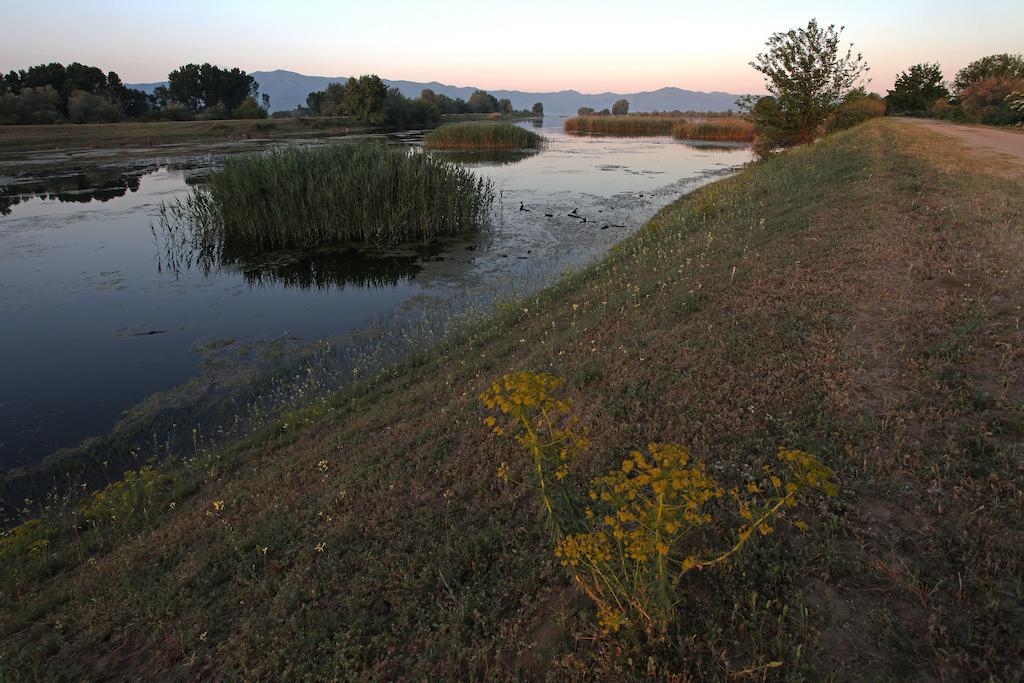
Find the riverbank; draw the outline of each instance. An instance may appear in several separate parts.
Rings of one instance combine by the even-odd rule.
[[[0,174],[66,165],[74,166],[86,163],[103,163],[120,159],[153,156],[171,156],[209,149],[210,144],[243,145],[260,141],[328,137],[373,132],[381,130],[366,126],[349,117],[310,117],[306,118],[191,121],[167,121],[142,123],[27,125],[0,125]],[[445,115],[443,122],[452,122],[489,119],[485,114]],[[501,120],[522,120],[529,117],[505,117]]]
[[[1023,185],[998,174],[998,162],[976,158],[948,137],[896,121],[875,121],[805,148],[793,150],[683,197],[598,263],[367,384],[289,416],[249,441],[167,471],[143,506],[97,526],[60,524],[3,560],[0,666],[16,678],[93,677],[533,678],[756,677],[805,678],[1012,677],[1018,674],[1024,611],[1017,585],[1024,566],[1024,520],[1020,442],[1024,424],[1024,367],[1018,326],[1024,285]],[[549,371],[561,376],[594,446],[583,467],[596,473],[615,466],[630,449],[653,441],[686,443],[725,483],[738,483],[784,446],[808,450],[837,471],[840,495],[814,508],[808,532],[770,535],[728,567],[695,575],[678,624],[667,634],[601,636],[588,601],[571,588],[551,552],[530,492],[500,485],[494,473],[504,460],[518,466],[520,455],[509,442],[491,437],[476,396],[497,377],[514,370]]]

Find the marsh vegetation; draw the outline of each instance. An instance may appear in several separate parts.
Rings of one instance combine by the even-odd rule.
[[[169,228],[184,222],[191,230],[197,247],[202,253],[220,255],[363,244],[383,246],[415,241],[424,242],[482,227],[494,197],[493,183],[454,163],[409,149],[368,142],[310,147],[293,147],[229,158],[185,199],[161,206],[160,221]]]
[[[541,135],[509,123],[460,123],[443,126],[429,133],[424,140],[424,145],[427,149],[473,151],[478,150],[482,151],[536,149],[543,146],[545,140]]]
[[[678,139],[717,142],[753,142],[755,135],[755,126],[748,120],[737,117],[724,117],[692,121],[685,120],[676,122],[672,127],[672,136]]]

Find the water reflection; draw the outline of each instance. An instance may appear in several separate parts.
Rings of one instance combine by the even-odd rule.
[[[75,170],[66,173],[39,178],[25,179],[16,179],[11,183],[0,187],[0,215],[10,215],[13,207],[32,198],[64,202],[86,203],[94,201],[105,202],[139,190],[142,177],[155,169],[151,167],[126,171],[122,169],[109,171],[101,169]]]
[[[432,152],[436,154],[442,154],[446,159],[469,166],[505,166],[515,164],[540,154],[540,150],[532,149],[521,149],[519,150],[493,150],[471,151],[456,151]]]
[[[342,250],[330,250],[283,252],[263,257],[240,256],[223,260],[219,266],[225,271],[238,270],[250,287],[269,287],[280,283],[286,287],[306,290],[350,287],[373,288],[387,288],[412,279],[422,270],[419,254],[401,254],[371,253],[354,249]]]

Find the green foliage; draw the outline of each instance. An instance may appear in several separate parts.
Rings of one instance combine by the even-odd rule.
[[[344,103],[345,113],[368,125],[377,126],[384,126],[387,122],[387,114],[386,103],[388,95],[388,88],[377,75],[365,75],[358,78],[351,77],[345,86]]]
[[[0,123],[7,124],[48,124],[60,122],[64,118],[61,112],[61,95],[51,86],[47,85],[42,87],[23,87],[19,93],[9,92],[0,94]]]
[[[0,123],[55,123],[68,119],[74,122],[109,122],[123,117],[136,118],[144,116],[151,109],[152,99],[140,90],[126,88],[116,72],[103,73],[99,68],[76,63],[65,66],[57,62],[34,66],[22,71],[11,71],[0,78]],[[71,109],[78,99],[77,111],[73,114]]]
[[[122,479],[98,491],[80,504],[79,511],[85,520],[96,526],[116,522],[125,522],[149,518],[160,505],[169,487],[171,479],[160,471],[148,466],[135,471],[130,470],[125,473]]]
[[[615,470],[591,480],[588,503],[578,499],[572,478],[574,464],[591,446],[571,412],[571,402],[557,396],[564,381],[548,373],[520,372],[503,376],[479,397],[493,414],[484,421],[498,435],[510,434],[529,455],[525,473],[528,484],[537,492],[543,513],[555,540],[554,552],[579,587],[595,603],[600,623],[608,632],[629,625],[663,629],[676,618],[685,574],[725,563],[754,537],[769,535],[806,492],[817,491],[833,496],[838,492],[833,472],[808,453],[780,448],[778,457],[790,474],[786,481],[766,464],[761,470],[761,477],[728,490],[719,485],[686,448],[673,444],[649,444],[647,452],[633,451]],[[513,466],[502,462],[497,476],[508,483],[515,476]],[[734,534],[734,538],[724,548],[718,539]],[[794,519],[793,526],[806,531],[806,522]],[[725,503],[736,508],[731,514]]]
[[[927,112],[935,102],[941,99],[948,99],[950,93],[944,82],[941,67],[937,64],[922,63],[914,65],[897,77],[893,89],[888,91],[886,99],[889,109],[895,112],[907,113],[914,112]]]
[[[611,108],[611,115],[621,116],[629,114],[629,101],[623,98],[616,101]]]
[[[775,101],[777,111],[770,111],[767,119],[762,119],[758,111],[750,112],[758,127],[782,132],[774,137],[781,143],[790,139],[802,142],[811,141],[816,135],[819,127],[831,113],[835,111],[846,96],[868,70],[861,54],[853,54],[852,44],[843,52],[839,46],[843,28],[836,29],[834,24],[822,29],[813,18],[806,27],[773,34],[766,43],[766,51],[756,56],[750,65],[764,75],[766,88]]]
[[[1005,102],[1009,109],[1014,112],[1020,121],[1024,121],[1024,90],[1011,92],[1005,99]]]
[[[73,123],[112,123],[118,121],[121,116],[121,109],[118,105],[103,97],[80,91],[76,91],[72,94],[69,104],[69,120]]]
[[[33,519],[24,522],[10,530],[0,536],[0,560],[22,560],[28,555],[36,555],[45,551],[49,544],[52,531],[50,526],[37,519]]]
[[[483,226],[494,195],[490,181],[480,179],[465,168],[424,153],[367,142],[333,144],[316,147],[290,147],[269,152],[227,158],[223,169],[211,174],[206,185],[195,189],[186,201],[162,206],[162,215],[169,230],[182,220],[193,230],[197,248],[209,258],[224,259],[239,254],[351,244],[391,245],[411,241],[426,242]]]
[[[544,116],[544,108],[542,102],[537,102],[532,106],[531,113],[537,116]]]
[[[884,116],[886,111],[886,104],[880,96],[874,93],[867,94],[859,89],[851,92],[837,110],[826,120],[825,129],[829,133],[847,129],[873,118]]]
[[[1014,123],[1017,119],[1017,113],[1009,105],[1007,100],[1014,91],[1024,90],[1024,78],[988,77],[970,84],[960,92],[960,104],[966,114],[968,120],[993,125],[1006,125]]]
[[[468,101],[470,111],[474,113],[486,113],[501,112],[498,100],[483,90],[476,90],[470,97]]]
[[[956,91],[960,93],[970,86],[984,80],[993,78],[1006,79],[1024,79],[1024,55],[1003,53],[987,56],[970,63],[958,72],[953,84]]]
[[[542,136],[516,125],[508,123],[460,123],[443,126],[431,132],[424,140],[424,146],[429,149],[448,150],[497,150],[528,149],[541,147],[545,141]]]
[[[258,96],[259,85],[254,78],[238,68],[224,69],[207,63],[201,64],[187,64],[176,69],[169,74],[165,97],[177,102],[197,114],[212,106],[219,105],[229,112],[241,106],[245,99]]]
[[[237,107],[231,113],[231,118],[240,119],[264,119],[268,117],[267,110],[259,105],[254,97],[248,97]]]

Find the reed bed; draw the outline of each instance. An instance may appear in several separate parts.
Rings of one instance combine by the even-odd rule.
[[[643,116],[625,115],[615,116],[604,115],[602,116],[579,116],[570,118],[565,121],[564,130],[571,133],[596,133],[629,137],[655,135],[667,135],[671,133],[674,125],[681,119],[667,116]]]
[[[671,131],[673,137],[685,140],[725,142],[753,142],[755,134],[755,127],[753,123],[743,118],[732,117],[728,118],[707,119],[695,121],[676,121]]]
[[[225,165],[183,201],[161,207],[161,224],[186,221],[192,229],[193,246],[207,258],[241,254],[255,254],[284,249],[305,249],[352,244],[389,245],[415,241],[424,242],[478,228],[485,223],[494,197],[493,184],[455,163],[407,149],[366,142],[325,145],[321,147],[293,147],[227,159]]]
[[[545,140],[541,135],[509,123],[459,123],[440,127],[427,135],[424,140],[424,146],[429,149],[442,150],[501,150],[534,149],[542,146]]]

